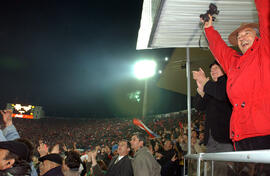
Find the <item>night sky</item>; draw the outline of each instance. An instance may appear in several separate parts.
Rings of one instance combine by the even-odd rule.
[[[39,105],[44,108],[46,115],[51,116],[80,117],[107,117],[138,116],[141,112],[142,104],[128,99],[127,93],[138,90],[144,90],[143,81],[136,80],[132,74],[135,61],[142,58],[153,58],[159,63],[159,67],[164,67],[163,58],[170,57],[171,49],[146,50],[136,51],[136,45],[142,8],[142,0],[123,1],[79,0],[70,1],[66,0],[38,0],[33,1],[21,0],[7,0],[1,1],[0,10],[0,71],[1,79],[0,100],[1,108],[5,108],[6,102]],[[185,100],[183,96],[175,93],[160,89],[155,86],[158,75],[150,80],[149,107],[149,113],[154,114],[175,111],[185,107]]]

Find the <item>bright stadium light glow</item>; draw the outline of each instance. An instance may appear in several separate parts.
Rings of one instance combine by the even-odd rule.
[[[165,61],[168,61],[168,57],[165,57]]]
[[[156,71],[156,67],[157,65],[155,61],[153,60],[141,60],[136,63],[135,62],[134,70],[134,74],[136,78],[140,79],[144,79],[149,78],[155,75]]]

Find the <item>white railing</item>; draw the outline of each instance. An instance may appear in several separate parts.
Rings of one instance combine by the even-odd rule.
[[[200,176],[200,167],[201,161],[204,162],[205,167],[204,168],[204,175],[206,176],[207,171],[206,162],[207,161],[212,161],[212,176],[213,174],[213,162],[216,161],[223,161],[240,162],[257,163],[270,164],[270,150],[257,150],[255,151],[248,151],[230,152],[210,153],[203,153],[195,154],[185,155],[185,160],[188,159],[192,159],[197,160],[197,176]],[[185,167],[185,163],[184,166]],[[184,169],[185,172],[185,168]]]

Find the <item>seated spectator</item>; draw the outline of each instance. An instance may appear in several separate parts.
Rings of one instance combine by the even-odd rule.
[[[26,160],[28,156],[29,151],[26,145],[20,142],[14,141],[2,141],[4,142],[0,142],[0,174],[3,176],[8,176],[12,175],[15,176],[19,176],[23,175],[26,176],[30,176],[31,170],[29,163]]]

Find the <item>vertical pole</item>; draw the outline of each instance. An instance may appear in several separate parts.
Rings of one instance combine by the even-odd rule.
[[[183,172],[183,176],[185,176],[186,163],[186,158],[184,156],[184,161]],[[181,174],[180,173],[180,175],[181,175]]]
[[[147,114],[147,100],[148,86],[148,80],[146,77],[145,82],[144,93],[143,106],[142,119],[144,119]]]
[[[211,176],[214,176],[214,161],[212,159],[211,164]]]
[[[207,161],[204,161],[204,176],[207,176]]]
[[[200,176],[202,174],[200,174],[201,160],[201,154],[199,158],[197,158],[197,172],[196,176]]]
[[[187,100],[188,116],[188,153],[187,153],[188,155],[191,154],[191,99],[190,82],[190,57],[189,48],[187,48],[186,51],[187,60],[186,61],[186,68],[187,84]]]

